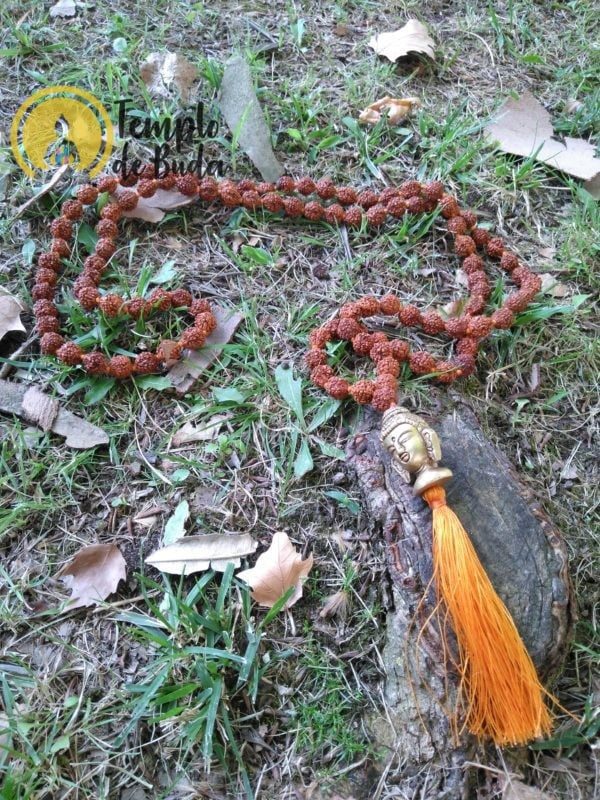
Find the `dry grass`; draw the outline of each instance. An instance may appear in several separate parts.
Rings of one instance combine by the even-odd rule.
[[[354,410],[345,406],[309,437],[315,469],[299,480],[291,467],[301,438],[273,378],[276,365],[290,362],[299,373],[308,331],[351,296],[391,288],[419,303],[441,305],[457,295],[456,266],[441,226],[420,222],[408,231],[387,230],[377,237],[262,217],[191,209],[156,228],[133,226],[127,233],[140,241],[131,260],[125,242],[118,275],[133,286],[141,270],[173,259],[181,283],[246,313],[240,333],[195,389],[184,397],[125,385],[90,405],[83,390],[68,394],[81,376],[39,358],[35,346],[19,358],[15,379],[34,379],[112,435],[109,450],[80,454],[10,418],[0,420],[3,499],[3,657],[0,683],[14,750],[3,755],[2,798],[92,798],[243,797],[244,787],[215,763],[209,775],[197,748],[181,738],[181,719],[152,722],[145,713],[122,745],[114,742],[135,711],[128,685],[146,686],[163,646],[144,637],[126,614],[148,614],[167,594],[179,610],[178,586],[142,581],[143,559],[155,546],[169,512],[185,496],[197,530],[249,530],[264,545],[275,527],[284,527],[301,548],[313,550],[318,564],[302,604],[270,625],[260,650],[269,659],[256,710],[245,689],[227,688],[249,782],[257,797],[371,796],[378,783],[381,797],[398,797],[399,764],[381,776],[360,717],[366,706],[380,710],[380,644],[387,597],[382,543],[361,540],[365,522],[331,448],[342,446]],[[222,63],[235,47],[250,59],[279,154],[291,174],[327,174],[344,183],[379,187],[412,176],[440,177],[541,272],[553,271],[571,294],[563,300],[542,296],[536,321],[488,341],[475,374],[457,390],[468,395],[490,437],[508,454],[566,537],[580,612],[575,644],[557,688],[562,704],[586,720],[579,730],[566,718],[552,749],[507,756],[485,754],[485,769],[474,770],[474,797],[498,796],[498,771],[511,770],[559,797],[593,797],[593,753],[584,735],[598,729],[597,643],[598,491],[593,446],[597,408],[597,349],[591,297],[576,311],[543,318],[546,309],[597,290],[597,209],[574,182],[539,165],[526,164],[483,147],[480,132],[487,116],[509,92],[529,88],[550,109],[561,133],[589,137],[599,116],[590,50],[594,9],[582,0],[562,4],[433,2],[429,3],[182,3],[172,0],[143,11],[136,3],[81,8],[75,21],[51,21],[41,3],[4,3],[3,131],[22,100],[38,86],[65,83],[89,88],[106,103],[125,93],[145,107],[136,67],[149,52],[167,48],[183,53],[202,69],[201,99],[213,101]],[[130,578],[113,605],[62,619],[49,611],[60,593],[50,577],[73,551],[92,541],[116,541],[128,560]],[[2,283],[26,299],[32,271],[23,264],[23,243],[43,244],[61,193],[51,194],[19,220],[11,216],[32,188],[8,160],[1,167],[4,201]],[[364,44],[373,31],[396,28],[411,13],[430,23],[443,55],[435,68],[416,61],[398,68],[377,59]],[[384,94],[421,96],[424,110],[398,130],[382,126],[366,133],[353,122],[359,109]],[[175,449],[170,437],[183,423],[225,414],[218,438]],[[343,590],[346,618],[318,619],[323,599]],[[260,267],[233,246],[254,238],[271,259]],[[305,415],[312,420],[325,404],[322,394],[304,382]],[[425,408],[436,399],[423,382],[406,382],[404,392]],[[248,597],[240,586],[227,595],[227,608],[242,609]],[[172,656],[174,681],[186,681],[188,662]],[[155,508],[156,523],[150,529],[134,521],[137,514]],[[234,402],[219,400],[218,387],[234,387],[243,398]],[[236,176],[253,174],[244,156],[236,153]],[[224,130],[215,149],[230,158],[230,144]],[[576,115],[565,110],[571,96],[584,103]],[[126,50],[117,53],[113,40],[124,39]]]

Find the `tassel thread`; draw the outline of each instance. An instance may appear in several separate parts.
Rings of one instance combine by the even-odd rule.
[[[524,744],[532,739],[548,734],[552,727],[552,718],[544,702],[545,691],[538,678],[535,667],[509,612],[495,590],[461,522],[446,502],[445,490],[440,486],[432,486],[421,493],[433,512],[433,552],[434,580],[439,598],[447,610],[459,647],[462,699],[465,712],[465,726],[478,737],[491,739],[499,746]]]

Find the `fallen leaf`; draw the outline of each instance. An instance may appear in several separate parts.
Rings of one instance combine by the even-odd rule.
[[[340,590],[327,598],[326,598],[319,613],[319,617],[324,619],[328,617],[338,617],[343,621],[346,619],[349,605],[349,594],[344,590]]]
[[[333,32],[335,36],[343,38],[344,37],[348,37],[351,33],[351,29],[346,24],[342,23],[338,23],[333,27]]]
[[[270,548],[260,555],[254,567],[239,572],[237,577],[249,584],[253,588],[252,597],[259,605],[271,608],[290,588],[295,587],[294,591],[284,607],[289,608],[297,602],[302,596],[302,583],[307,577],[313,565],[312,553],[307,559],[303,560],[292,544],[285,532],[275,532]]]
[[[542,292],[556,298],[563,298],[572,294],[572,289],[567,285],[559,282],[553,274],[549,273],[539,274],[542,282],[541,287]]]
[[[256,550],[257,544],[250,534],[204,534],[200,535],[185,536],[178,539],[173,543],[154,552],[146,558],[145,562],[159,570],[171,574],[186,575],[205,570],[211,567],[217,571],[223,571],[228,563],[233,563],[236,567],[240,566],[242,556],[248,555]]]
[[[215,415],[205,422],[199,425],[195,425],[190,421],[184,424],[173,436],[171,442],[175,446],[200,441],[209,441],[214,440],[218,435],[222,424],[230,415]]]
[[[568,461],[562,469],[560,475],[560,479],[564,481],[571,481],[578,480],[579,476],[578,471],[571,461]]]
[[[44,430],[50,430],[66,438],[66,445],[79,449],[85,449],[108,443],[109,438],[105,431],[61,407],[59,401],[45,394],[35,386],[27,387],[10,381],[0,380],[0,411],[15,414],[23,418],[30,423],[36,424]]]
[[[550,115],[531,93],[526,91],[516,100],[511,98],[500,108],[495,121],[486,126],[485,131],[489,140],[497,143],[504,152],[531,158],[574,176],[591,182],[600,172],[600,159],[595,157],[594,145],[582,139],[565,137],[564,143],[553,138],[553,131]]]
[[[554,797],[546,793],[534,786],[528,785],[512,777],[506,779],[503,787],[502,800],[554,800]]]
[[[135,208],[131,210],[122,212],[123,217],[138,219],[154,223],[160,222],[164,217],[166,212],[172,210],[192,204],[197,201],[196,197],[185,195],[179,192],[161,189],[158,189],[152,197],[146,198],[140,197]],[[120,185],[114,195],[118,198],[121,193],[128,190]]]
[[[169,370],[168,375],[175,390],[180,393],[184,393],[190,389],[197,379],[218,356],[222,352],[223,346],[230,341],[243,318],[243,314],[218,307],[213,307],[213,312],[217,321],[217,327],[207,338],[203,347],[199,350],[190,352],[186,357],[179,361]]]
[[[564,111],[568,114],[574,115],[578,112],[584,108],[584,104],[580,101],[574,98],[569,98],[565,103],[564,107]]]
[[[583,184],[583,188],[596,200],[600,199],[600,172],[592,179],[587,181]]]
[[[369,124],[373,125],[380,121],[382,116],[382,112],[387,111],[387,116],[390,122],[395,125],[407,117],[416,108],[420,107],[421,103],[419,99],[414,97],[408,98],[393,98],[386,96],[366,107],[359,115],[359,121],[364,124]]]
[[[274,181],[282,175],[284,170],[274,154],[271,143],[271,134],[254,89],[249,65],[241,55],[235,55],[226,63],[220,89],[219,107],[236,141],[258,169],[265,181]]]
[[[556,254],[556,249],[553,247],[544,247],[546,248],[541,248],[538,252],[539,257],[543,260],[549,261],[553,260]]]
[[[76,3],[72,0],[60,0],[50,8],[49,13],[52,18],[61,17],[65,18],[76,16]]]
[[[170,97],[170,87],[174,85],[185,103],[189,101],[190,88],[198,76],[198,69],[184,57],[176,53],[167,51],[163,53],[155,52],[150,54],[140,67],[140,72],[142,79],[151,93],[157,96]]]
[[[259,236],[253,235],[247,238],[243,237],[239,232],[236,232],[232,239],[231,248],[233,252],[237,254],[241,246],[243,245],[254,248],[262,242]]]
[[[189,516],[189,505],[186,500],[182,500],[178,505],[173,513],[168,519],[163,533],[162,542],[164,546],[170,545],[180,538],[185,536],[185,524]]]
[[[34,195],[17,208],[15,212],[15,218],[21,215],[26,210],[53,189],[67,172],[71,170],[71,166],[69,163],[65,163],[54,172],[50,180],[46,183],[42,185]]]
[[[71,591],[71,598],[64,610],[70,610],[81,607],[95,605],[103,601],[116,590],[120,581],[126,579],[126,563],[118,547],[113,544],[96,544],[80,549],[69,563],[58,572],[56,577],[63,581]]]
[[[463,297],[454,300],[442,306],[437,309],[441,316],[445,319],[457,318],[463,315],[466,306],[468,302],[468,299]]]
[[[25,328],[20,319],[20,314],[24,309],[20,301],[4,289],[0,287],[0,340],[10,331],[20,331],[25,332]]]
[[[540,364],[535,362],[532,366],[529,381],[529,393],[533,395],[536,393],[540,386],[541,380]]]
[[[400,58],[411,53],[422,53],[434,60],[435,44],[426,27],[419,20],[411,19],[401,28],[395,31],[381,33],[374,36],[370,39],[368,44],[377,54],[388,58],[391,62],[395,62]]]

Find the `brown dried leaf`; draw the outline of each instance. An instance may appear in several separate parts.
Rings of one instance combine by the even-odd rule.
[[[542,279],[541,291],[555,298],[563,298],[572,294],[572,289],[567,285],[559,282],[553,274],[549,273],[544,273],[540,275],[541,281]]]
[[[223,571],[228,563],[233,563],[236,567],[240,565],[241,557],[256,551],[257,543],[249,534],[203,534],[182,537],[171,544],[159,549],[146,558],[145,562],[164,572],[171,574],[186,575],[205,570],[211,567],[217,571]]]
[[[359,115],[359,121],[364,124],[369,124],[373,125],[380,121],[383,112],[387,110],[387,116],[391,124],[395,125],[398,124],[416,109],[420,107],[421,103],[419,99],[414,97],[406,98],[393,98],[386,96],[366,107]]]
[[[53,189],[60,181],[65,174],[71,170],[71,166],[69,163],[65,163],[56,170],[52,175],[51,179],[40,187],[37,192],[20,206],[17,209],[15,213],[15,218],[21,215],[26,210]]]
[[[0,287],[0,340],[10,331],[20,331],[24,332],[25,328],[20,319],[20,314],[24,309],[20,301],[4,289]]]
[[[140,67],[141,77],[151,93],[157,96],[170,97],[170,88],[173,84],[178,91],[183,101],[187,102],[189,98],[190,88],[198,76],[198,72],[195,66],[184,57],[176,53],[168,51],[163,53],[155,52],[150,54]]]
[[[27,421],[65,437],[67,445],[79,449],[85,449],[109,442],[109,438],[105,431],[61,407],[57,399],[50,397],[34,386],[26,387],[14,382],[0,380],[0,411],[15,414],[23,418]]]
[[[215,439],[219,433],[223,422],[228,419],[228,415],[215,415],[204,423],[196,425],[190,421],[184,424],[173,436],[171,442],[175,446],[200,441],[209,441]]]
[[[219,106],[228,126],[242,149],[256,166],[265,181],[274,181],[282,175],[284,170],[273,152],[270,131],[254,89],[250,68],[245,59],[240,55],[235,55],[227,61],[220,88]]]
[[[349,598],[348,593],[344,590],[340,590],[327,598],[326,598],[319,613],[319,618],[337,617],[344,621],[347,617],[349,605]]]
[[[489,139],[497,143],[504,152],[532,158],[576,177],[591,181],[600,173],[600,159],[595,157],[594,145],[582,139],[566,137],[563,143],[553,138],[553,130],[550,115],[531,93],[526,91],[516,100],[511,98],[500,108],[495,122],[489,124],[485,130]]]
[[[437,309],[441,316],[446,319],[458,318],[464,314],[464,310],[468,302],[468,299],[463,297],[454,300]]]
[[[536,393],[540,386],[541,380],[541,375],[540,364],[536,362],[532,366],[529,381],[529,391],[532,395]]]
[[[292,587],[296,588],[286,604],[285,608],[292,607],[302,596],[302,584],[308,575],[313,565],[312,553],[307,559],[303,560],[292,544],[285,532],[275,532],[270,548],[260,555],[254,567],[242,571],[236,576],[249,584],[253,588],[252,595],[253,599],[264,607],[271,607]]]
[[[583,188],[596,200],[600,199],[600,172],[592,179],[587,181],[583,184]]]
[[[511,777],[506,779],[503,787],[502,800],[554,800],[554,797],[546,793],[534,786],[528,785],[514,778]]]
[[[542,248],[538,251],[539,258],[546,261],[552,261],[556,254],[556,248],[551,246]]]
[[[59,0],[49,9],[49,15],[53,18],[57,17],[66,18],[72,17],[76,15],[76,3],[72,0]]]
[[[117,546],[113,544],[95,544],[81,549],[75,555],[71,561],[58,572],[56,577],[63,581],[71,590],[71,598],[63,610],[70,610],[81,607],[95,605],[103,601],[116,590],[120,581],[126,579],[126,563]]]
[[[123,212],[123,217],[138,219],[154,223],[160,222],[165,217],[165,212],[192,204],[198,199],[193,196],[185,195],[180,192],[158,189],[152,197],[146,198],[141,197],[133,210]],[[117,198],[123,192],[128,190],[126,188],[119,186],[115,194]]]
[[[338,23],[333,27],[333,32],[335,36],[342,38],[350,36],[352,32],[348,25],[342,23]]]
[[[388,58],[391,62],[395,62],[400,58],[411,53],[423,53],[433,60],[435,56],[435,44],[426,27],[419,20],[411,19],[402,28],[395,31],[381,33],[374,36],[370,39],[368,44],[377,54]]]
[[[219,355],[225,345],[230,341],[243,318],[242,314],[238,312],[233,312],[220,307],[213,307],[213,312],[217,320],[217,327],[206,339],[204,347],[197,351],[191,351],[188,356],[178,362],[169,370],[168,375],[175,390],[180,393],[184,393],[190,389],[196,380]]]

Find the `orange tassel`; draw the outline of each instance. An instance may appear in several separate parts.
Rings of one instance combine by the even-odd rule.
[[[490,738],[498,745],[518,745],[549,733],[552,727],[551,716],[544,702],[545,691],[538,678],[532,661],[509,612],[497,594],[467,534],[455,513],[447,506],[445,491],[441,486],[432,486],[421,493],[433,512],[433,553],[434,579],[439,598],[447,610],[458,643],[460,662],[462,704],[465,710],[465,726],[479,738]]]

